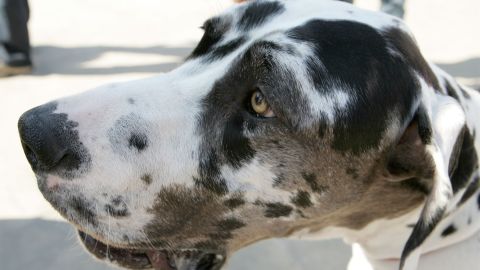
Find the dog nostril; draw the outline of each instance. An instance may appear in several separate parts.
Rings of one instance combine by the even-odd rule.
[[[22,147],[28,161],[34,170],[39,170],[48,171],[54,168],[59,164],[64,163],[68,163],[68,158],[67,149],[60,147],[57,145],[48,145],[41,143],[30,143],[32,144],[25,143],[22,139]]]
[[[67,157],[69,151],[69,142],[64,135],[63,123],[51,111],[54,109],[44,105],[33,109],[24,113],[19,119],[18,126],[22,147],[29,163],[34,171],[38,171],[47,172],[52,170],[61,164],[65,163],[67,164],[71,163]]]
[[[27,144],[25,144],[22,140],[21,144],[25,154],[28,161],[31,165],[34,168],[38,167],[38,160],[35,154]]]

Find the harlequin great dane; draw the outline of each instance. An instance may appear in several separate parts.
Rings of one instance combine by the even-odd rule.
[[[363,253],[374,269],[479,269],[480,229],[478,158],[479,139],[476,135],[480,94],[458,84],[444,72],[424,60],[411,34],[402,22],[388,15],[362,10],[341,2],[312,0],[284,1],[260,1],[235,6],[204,24],[205,34],[185,63],[171,72],[149,79],[105,86],[76,96],[57,100],[30,110],[21,116],[18,126],[24,151],[38,179],[38,185],[45,198],[69,221],[75,225],[86,248],[97,257],[128,268],[143,269],[219,269],[230,254],[243,247],[263,239],[278,237],[341,237],[354,245],[354,254]]]

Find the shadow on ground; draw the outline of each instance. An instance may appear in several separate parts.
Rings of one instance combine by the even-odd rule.
[[[96,261],[90,257],[77,242],[77,237],[73,227],[66,223],[62,222],[39,219],[27,219],[23,220],[0,220],[0,270],[54,270],[58,269],[81,270],[104,270],[117,269]],[[293,270],[314,270],[318,269],[327,270],[333,270],[346,269],[348,260],[351,255],[350,248],[338,240],[332,240],[319,242],[307,241],[277,240],[269,240],[257,244],[236,253],[231,259],[226,269],[231,270],[260,269]]]
[[[50,221],[39,219],[26,219],[24,220],[0,220],[0,269],[5,270],[22,270],[26,269],[37,270],[49,270],[58,269],[81,270],[85,269],[94,270],[101,270],[114,269],[97,262],[86,254],[81,246],[76,243],[76,234],[72,226],[62,222]]]
[[[451,75],[455,77],[472,78],[480,78],[480,58],[473,58],[467,60],[449,64],[444,64],[438,63],[439,67],[440,67],[446,71]]]
[[[157,73],[169,71],[180,65],[193,48],[193,43],[192,46],[178,47],[155,46],[147,47],[96,46],[82,47],[69,47],[71,48],[52,46],[38,46],[34,48],[34,59],[36,68],[33,74],[40,76],[53,74],[74,75],[102,75],[132,73]],[[86,67],[85,63],[95,60],[107,53],[127,53],[156,55],[177,57],[177,61],[164,61],[160,63],[102,67]],[[446,64],[442,63],[438,63],[439,66],[453,76],[471,79],[480,79],[480,58],[472,58],[459,62]]]
[[[143,47],[139,48],[135,47],[107,46],[73,47],[69,48],[53,46],[36,46],[33,50],[33,56],[35,68],[33,75],[43,76],[52,74],[73,75],[102,75],[132,73],[157,73],[169,71],[179,65],[186,56],[192,51],[192,47],[169,47],[161,46]],[[131,65],[104,67],[85,67],[85,63],[95,60],[107,53],[127,53],[169,56],[178,57],[179,61],[169,61],[160,63]]]
[[[467,60],[449,64],[443,64],[439,63],[438,66],[447,72],[454,77],[460,77],[468,80],[472,82],[468,86],[475,88],[475,89],[480,90],[480,58],[467,59]]]

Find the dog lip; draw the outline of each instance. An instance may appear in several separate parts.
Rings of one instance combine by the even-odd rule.
[[[122,248],[108,245],[103,242],[84,232],[79,230],[78,233],[81,241],[84,245],[87,250],[93,255],[99,259],[103,260],[105,259],[114,263],[118,264],[119,266],[134,269],[152,269],[154,266],[145,250],[135,249]],[[171,270],[171,268],[154,268],[157,270]]]
[[[208,253],[198,250],[184,250],[170,251],[159,249],[148,249],[123,247],[107,244],[80,230],[77,230],[81,241],[90,253],[99,259],[103,260],[107,260],[121,267],[135,269],[175,270],[179,267],[183,270],[186,266],[188,269],[205,270],[218,270],[224,263],[225,257],[216,253]]]

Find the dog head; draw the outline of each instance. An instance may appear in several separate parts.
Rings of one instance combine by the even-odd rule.
[[[437,202],[449,196],[449,186],[445,179],[445,161],[464,121],[454,101],[448,99],[438,108],[437,96],[438,82],[402,23],[393,17],[358,9],[348,4],[332,1],[256,1],[239,5],[204,23],[204,36],[184,64],[171,72],[149,79],[105,86],[79,95],[54,101],[26,112],[18,123],[25,153],[38,179],[39,188],[45,197],[61,214],[78,228],[83,242],[92,253],[125,267],[167,269],[218,269],[228,254],[262,239],[287,236],[305,227],[315,231],[330,226],[359,229],[375,219],[395,217],[419,206],[425,197],[429,198],[422,220],[430,225],[432,213],[443,207]],[[434,122],[447,107],[453,109],[452,127],[436,132]],[[447,134],[440,147],[437,143],[437,134]]]

